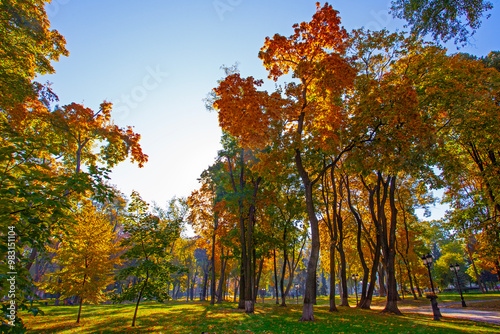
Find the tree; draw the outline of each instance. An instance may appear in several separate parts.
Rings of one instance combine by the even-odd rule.
[[[74,214],[75,224],[63,236],[62,241],[58,246],[53,262],[61,268],[58,272],[46,275],[49,281],[40,286],[51,293],[63,293],[62,298],[77,296],[79,301],[79,309],[76,323],[79,323],[83,301],[97,303],[106,299],[106,294],[102,291],[113,282],[113,276],[114,266],[119,264],[120,260],[115,254],[121,250],[115,245],[116,233],[103,212],[98,212],[90,200],[82,200]]]
[[[179,222],[175,220],[160,219],[160,215],[155,215],[149,212],[149,206],[135,190],[131,196],[131,201],[128,208],[129,215],[124,222],[124,232],[127,236],[120,244],[127,249],[121,257],[127,262],[127,267],[121,269],[117,276],[118,280],[125,280],[132,276],[135,282],[126,287],[120,295],[115,296],[115,301],[136,300],[136,305],[131,326],[135,325],[139,304],[142,299],[155,299],[160,302],[170,298],[166,289],[167,284],[170,280],[170,274],[180,269],[172,265],[169,261],[168,249],[179,236],[180,228]]]
[[[340,107],[337,103],[345,88],[352,84],[355,72],[344,58],[347,34],[341,26],[337,11],[326,3],[322,9],[318,2],[317,11],[311,22],[294,25],[294,34],[287,38],[278,34],[271,38],[266,38],[266,42],[259,55],[269,73],[269,77],[275,80],[290,72],[301,82],[288,84],[284,93],[287,98],[282,98],[280,92],[270,94],[256,90],[263,82],[250,77],[243,80],[238,74],[231,74],[224,79],[215,90],[217,98],[213,105],[219,112],[219,122],[221,127],[232,134],[246,147],[265,147],[272,136],[279,132],[283,134],[281,143],[283,149],[293,152],[292,157],[303,184],[308,216],[312,233],[312,249],[309,261],[302,320],[313,321],[313,298],[317,264],[319,259],[319,232],[315,206],[313,202],[313,189],[323,173],[331,166],[315,171],[310,170],[306,157],[310,150],[319,148],[332,133],[331,126],[339,116]]]
[[[497,53],[493,52],[487,57],[481,59],[465,54],[446,56],[442,51],[434,55],[424,80],[435,88],[428,90],[426,99],[433,109],[439,113],[437,125],[440,129],[439,152],[437,164],[442,170],[442,176],[447,188],[444,200],[449,203],[453,209],[447,216],[448,224],[462,235],[466,244],[477,236],[485,244],[483,249],[492,251],[482,255],[491,258],[493,263],[500,258],[497,250],[500,209],[500,168],[498,163],[500,156],[498,130],[500,118],[500,109],[498,105],[498,97],[500,89],[500,77],[497,68]],[[454,86],[459,82],[461,86]]]
[[[188,219],[198,234],[204,236],[208,239],[207,245],[211,248],[210,252],[211,256],[210,262],[211,276],[211,305],[215,304],[216,279],[215,281],[216,273],[215,259],[216,257],[216,246],[220,241],[216,239],[220,232],[219,225],[221,221],[220,217],[224,208],[223,198],[224,194],[224,186],[221,181],[224,170],[223,162],[217,162],[202,173],[200,180],[201,185],[199,190],[193,191],[187,202],[190,210]]]
[[[121,129],[112,124],[110,116],[111,104],[104,104],[103,109],[95,113],[75,104],[50,112],[50,105],[58,99],[48,86],[33,82],[36,74],[54,73],[51,62],[68,55],[63,37],[55,30],[51,30],[44,7],[48,1],[38,0],[13,1],[7,0],[0,3],[0,101],[0,207],[1,233],[6,235],[8,227],[14,228],[16,235],[16,250],[19,260],[15,265],[18,275],[16,300],[19,310],[31,309],[26,304],[25,296],[32,294],[32,284],[29,271],[38,253],[56,231],[63,231],[71,225],[67,218],[71,211],[72,201],[89,191],[93,192],[93,198],[103,201],[113,193],[104,181],[110,168],[130,156],[141,165],[148,160],[138,144],[140,136],[129,128]],[[2,247],[0,265],[3,271],[7,273],[6,250]],[[103,150],[91,152],[91,145],[102,140]],[[22,320],[18,313],[15,330],[23,330]],[[106,168],[98,168],[95,161],[104,162]],[[71,136],[84,135],[84,143]],[[90,169],[82,171],[82,162]],[[4,279],[1,283],[3,289],[7,283]],[[32,312],[36,314],[38,309],[32,308]],[[88,132],[82,131],[86,125]],[[56,129],[55,124],[63,126]],[[75,120],[77,114],[82,117]]]
[[[78,104],[74,103],[58,108],[49,115],[48,120],[55,130],[55,140],[60,140],[66,150],[63,154],[65,165],[73,166],[75,173],[80,173],[82,164],[86,164],[91,170],[95,169],[98,162],[106,164],[106,168],[111,168],[121,161],[130,156],[132,162],[137,162],[140,168],[147,162],[147,156],[143,153],[139,143],[140,135],[133,132],[132,127],[120,128],[114,124],[111,118],[112,104],[104,101],[97,112]],[[97,152],[96,144],[102,144]]]
[[[48,0],[23,0],[19,1],[5,0],[0,3],[0,42],[2,46],[0,50],[0,109],[5,110],[13,107],[17,104],[23,103],[27,97],[36,98],[37,90],[41,89],[41,85],[31,82],[37,74],[45,74],[55,72],[50,61],[57,61],[60,56],[66,56],[70,53],[65,48],[65,38],[55,30],[51,30],[49,21],[44,7]]]
[[[359,73],[350,103],[355,110],[353,118],[360,127],[354,130],[364,133],[376,129],[373,140],[366,141],[351,152],[349,164],[362,175],[366,189],[369,193],[369,204],[372,220],[377,229],[378,241],[382,251],[382,263],[387,274],[387,304],[384,311],[401,314],[397,306],[398,298],[396,276],[396,239],[398,226],[401,221],[398,217],[399,210],[396,192],[405,177],[412,176],[432,185],[437,178],[432,167],[435,163],[437,147],[440,115],[429,104],[430,93],[433,91],[424,78],[426,73],[422,70],[423,64],[431,64],[441,49],[435,46],[426,44],[414,36],[407,37],[402,34],[390,34],[386,31],[374,32],[366,32],[359,30],[353,32],[353,47]]]
[[[481,25],[483,15],[489,10],[493,8],[492,2],[485,0],[459,0],[455,1],[433,0],[393,0],[391,9],[395,17],[406,20],[411,28],[411,33],[424,36],[430,33],[435,40],[441,40],[445,42],[454,39],[455,44],[465,45],[469,39]]]

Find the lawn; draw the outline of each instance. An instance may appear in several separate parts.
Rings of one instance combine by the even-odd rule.
[[[359,310],[354,308],[340,307],[338,313],[328,313],[328,307],[321,302],[315,309],[316,322],[298,322],[302,310],[300,304],[291,304],[286,308],[275,305],[270,299],[265,304],[257,303],[255,315],[248,315],[237,309],[235,303],[225,303],[213,306],[206,302],[188,302],[172,301],[162,304],[152,302],[141,305],[135,329],[130,326],[134,308],[134,304],[108,305],[84,305],[80,324],[76,324],[77,306],[43,306],[44,316],[25,317],[25,321],[30,333],[48,334],[57,333],[63,334],[76,333],[194,333],[353,333],[382,333],[386,334],[399,333],[500,333],[500,326],[460,320],[443,319],[439,322],[433,321],[431,317],[407,313],[402,316],[393,316],[374,311]]]

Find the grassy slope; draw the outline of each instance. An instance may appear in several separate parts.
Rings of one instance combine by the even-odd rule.
[[[326,300],[320,300],[320,305],[315,308],[316,321],[306,323],[298,322],[302,311],[301,305],[291,304],[287,308],[278,307],[269,300],[264,304],[258,302],[255,315],[247,315],[236,309],[235,303],[225,303],[211,307],[208,303],[194,302],[169,302],[165,304],[149,303],[140,306],[136,328],[130,326],[134,308],[133,304],[118,305],[84,306],[81,323],[75,325],[77,306],[48,306],[43,308],[45,316],[25,317],[30,333],[59,333],[63,334],[78,333],[198,333],[204,332],[213,333],[363,333],[444,333],[448,334],[459,333],[500,333],[500,326],[457,320],[445,319],[439,322],[432,321],[431,317],[407,313],[400,317],[380,313],[379,311],[369,311],[340,307],[338,313],[330,314],[325,304]],[[449,301],[455,301],[452,295]]]

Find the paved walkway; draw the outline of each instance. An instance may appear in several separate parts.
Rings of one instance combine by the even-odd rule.
[[[455,302],[439,304],[439,308],[441,313],[443,317],[457,318],[475,321],[487,322],[495,324],[500,325],[500,311],[493,311],[475,310],[473,304],[476,302],[483,302],[481,301],[466,301],[467,307],[465,308],[448,308],[448,306],[457,305],[461,305],[461,302]],[[431,305],[427,306],[416,307],[412,306],[402,306],[398,308],[404,313],[405,312],[418,313],[433,316]],[[372,307],[375,309],[383,309],[383,307]]]

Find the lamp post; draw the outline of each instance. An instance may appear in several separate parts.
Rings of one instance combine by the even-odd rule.
[[[437,296],[434,289],[430,268],[433,261],[432,255],[428,254],[421,257],[423,264],[427,266],[428,271],[432,290],[432,294],[427,295],[427,298],[430,299],[432,307],[434,318],[434,320],[439,321],[442,316],[438,307]]]
[[[301,287],[297,284],[295,285],[296,293],[296,302],[298,305],[299,295],[299,287]]]
[[[460,284],[458,274],[459,269],[460,271],[460,267],[458,263],[454,264],[456,265],[451,264],[449,267],[451,269],[449,270],[454,272],[456,277],[458,289],[459,289],[462,305],[462,307],[467,307],[465,302],[463,296]]]
[[[261,297],[262,299],[262,303],[264,303],[265,299],[266,288],[265,290],[264,288],[260,290]]]
[[[352,274],[352,278],[355,282],[355,288],[356,302],[356,306],[358,306],[358,301],[357,284],[358,274]]]

